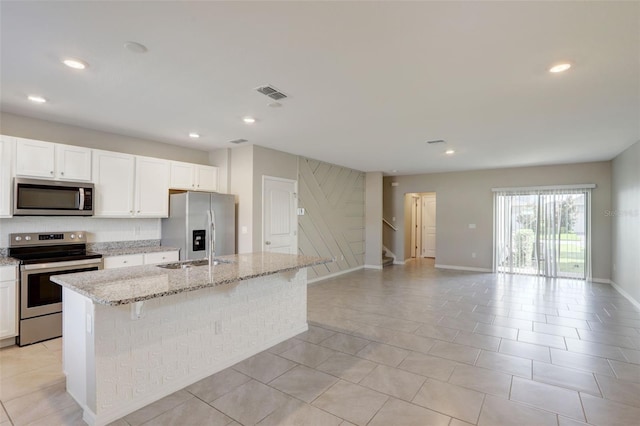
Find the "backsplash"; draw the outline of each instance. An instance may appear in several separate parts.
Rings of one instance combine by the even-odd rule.
[[[116,219],[85,217],[14,217],[0,220],[0,248],[6,248],[9,244],[9,233],[27,232],[29,233],[42,232],[86,231],[88,243],[98,243],[118,241],[159,240],[161,236],[161,224],[160,219]]]

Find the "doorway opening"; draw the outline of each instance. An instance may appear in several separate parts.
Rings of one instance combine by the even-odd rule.
[[[406,205],[408,209],[407,215],[411,218],[405,222],[409,229],[406,229],[404,234],[409,236],[409,252],[411,258],[430,258],[435,259],[436,255],[436,192],[426,192],[424,193],[409,193],[405,195],[406,199]]]
[[[551,190],[495,192],[495,271],[505,273],[535,275],[547,277],[586,279],[590,277],[590,189],[559,189]]]

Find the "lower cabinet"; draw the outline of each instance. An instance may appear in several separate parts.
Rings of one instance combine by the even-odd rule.
[[[104,269],[111,269],[118,268],[151,264],[155,264],[178,261],[179,257],[179,251],[168,251],[164,252],[158,252],[138,254],[104,257]]]
[[[17,267],[13,266],[4,266],[0,268],[0,339],[14,337],[18,335],[18,322],[17,318],[18,314]]]

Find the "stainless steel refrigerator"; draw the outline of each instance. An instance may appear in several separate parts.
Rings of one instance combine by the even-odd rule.
[[[188,192],[170,194],[169,218],[162,219],[162,228],[161,245],[179,248],[180,260],[193,260],[206,258],[211,236],[214,235],[215,242],[214,251],[216,256],[236,254],[235,196],[227,194],[196,192]]]

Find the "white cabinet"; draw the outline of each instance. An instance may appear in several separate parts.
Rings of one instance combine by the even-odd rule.
[[[179,260],[179,252],[174,250],[175,251],[158,252],[139,254],[126,255],[105,257],[104,260],[104,269],[110,269],[134,266],[157,264],[161,263],[174,262]]]
[[[177,262],[179,259],[179,251],[169,251],[165,252],[144,253],[144,264],[157,264],[171,262]]]
[[[94,165],[95,205],[94,217],[132,217],[149,218],[168,217],[169,162],[165,160],[106,151],[94,150],[93,161]]]
[[[94,215],[97,217],[130,217],[134,214],[133,202],[135,157],[131,155],[107,151],[93,150],[93,172],[95,189],[94,192]]]
[[[13,156],[14,141],[12,137],[0,136],[0,217],[10,217],[12,214],[12,198],[11,196],[13,188],[13,164],[12,160]]]
[[[91,181],[91,149],[87,148],[20,138],[16,138],[16,175],[27,177],[66,180]]]
[[[174,189],[196,190],[205,191],[218,191],[218,167],[171,161],[171,176],[170,187]]]
[[[168,217],[168,201],[169,177],[170,173],[169,162],[165,160],[147,157],[136,157],[135,162],[135,216],[140,217]]]
[[[17,336],[18,332],[17,309],[18,305],[17,278],[17,268],[14,266],[4,266],[0,268],[0,339],[3,339]]]

